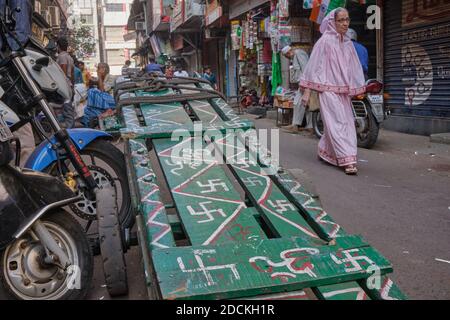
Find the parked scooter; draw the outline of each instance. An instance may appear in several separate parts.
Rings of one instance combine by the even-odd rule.
[[[366,93],[359,96],[353,97],[352,101],[353,113],[355,118],[355,122],[357,134],[358,147],[370,149],[374,146],[378,138],[380,124],[387,118],[387,113],[384,108],[382,91],[383,87],[382,83],[376,80],[368,80],[366,84]],[[324,130],[322,121],[320,111],[314,111],[312,117],[313,127],[315,135],[319,138],[321,138]]]
[[[76,190],[82,199],[70,206],[72,211],[85,219],[98,221],[98,230],[107,288],[111,295],[127,294],[126,266],[123,254],[125,246],[121,224],[130,228],[134,221],[129,194],[123,154],[116,148],[106,141],[110,137],[104,132],[86,129],[68,130],[61,128],[53,113],[48,101],[61,100],[70,102],[72,93],[68,81],[60,67],[45,54],[45,50],[30,42],[25,49],[12,31],[15,27],[14,17],[7,6],[5,12],[0,21],[0,33],[3,45],[1,55],[0,74],[1,100],[16,114],[20,121],[12,125],[13,130],[28,122],[32,123],[35,129],[45,141],[39,145],[29,159],[26,165],[30,169],[49,173],[59,177],[69,186]],[[54,134],[49,138],[36,119],[38,112],[43,112]],[[8,42],[6,35],[16,43],[19,48],[15,52]],[[110,166],[117,177],[112,177],[111,173],[102,168],[105,164]],[[91,161],[88,165],[87,160]]]
[[[54,299],[83,299],[86,295],[91,286],[94,262],[89,243],[83,229],[73,217],[62,209],[66,205],[76,202],[80,198],[60,180],[52,176],[25,169],[14,168],[8,164],[12,158],[10,146],[10,141],[13,137],[8,127],[0,115],[0,192],[1,196],[0,201],[0,297],[29,300]]]

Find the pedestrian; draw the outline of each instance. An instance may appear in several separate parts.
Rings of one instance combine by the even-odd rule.
[[[174,72],[174,76],[177,77],[189,77],[189,74],[184,70],[183,69],[181,65],[177,65],[176,67],[176,71]]]
[[[146,66],[145,71],[150,74],[151,73],[156,73],[163,74],[163,72],[160,64],[156,63],[155,57],[151,56],[149,58],[149,64]]]
[[[81,70],[83,82],[86,87],[87,88],[88,88],[90,83],[91,75],[88,69],[89,68],[86,68],[85,64],[83,61],[79,61],[78,64],[78,68]]]
[[[131,65],[131,61],[130,60],[126,60],[124,65],[121,70],[121,72],[122,76],[126,76],[128,73],[128,69],[129,69]]]
[[[70,81],[73,85],[74,76],[73,71],[74,73],[74,61],[73,59],[67,51],[68,49],[68,42],[66,38],[62,37],[60,38],[59,38],[57,42],[58,54],[56,62],[57,62],[63,71],[66,76]]]
[[[74,79],[74,61],[68,52],[68,40],[64,37],[60,37],[57,42],[58,54],[56,62],[57,62],[63,71],[67,78],[73,91]],[[63,128],[72,128],[74,124],[75,120],[75,110],[72,101],[65,101],[62,107],[62,113],[58,112],[55,110],[58,120]],[[57,107],[53,109],[58,109]]]
[[[83,77],[81,69],[79,68],[80,62],[78,62],[74,67],[74,84],[83,84]]]
[[[344,168],[346,174],[352,175],[357,174],[357,136],[351,102],[351,97],[365,93],[365,83],[363,71],[354,46],[346,33],[349,27],[350,19],[348,11],[343,8],[337,8],[329,13],[323,21],[320,27],[321,37],[315,45],[309,61],[301,78],[300,85],[304,90],[302,98],[303,103],[308,102],[312,90],[319,92],[321,115],[324,125],[324,133],[319,143],[318,153],[319,158],[333,165]]]
[[[166,66],[165,75],[167,79],[172,79],[172,78],[174,75],[174,67],[172,65],[168,65]]]
[[[101,114],[105,112],[110,109],[115,109],[115,103],[114,99],[112,95],[115,82],[115,77],[110,74],[110,69],[108,63],[99,63],[97,67],[97,78],[96,82],[91,80],[91,86],[97,86],[88,90],[88,94],[87,103],[81,122],[85,127],[93,127],[93,121]]]
[[[212,72],[211,68],[208,66],[204,68],[203,78],[209,81],[214,90],[218,90],[217,82],[216,77]]]
[[[368,68],[369,58],[368,51],[364,45],[360,44],[357,40],[358,36],[355,30],[350,28],[348,29],[347,35],[352,41],[363,69],[365,80],[368,80]]]
[[[299,88],[294,99],[293,112],[293,117],[292,124],[289,126],[283,127],[282,130],[291,133],[298,133],[301,131],[305,130],[313,134],[312,119],[312,114],[306,109],[307,105],[301,102],[302,93],[301,92],[301,88]],[[308,62],[309,58],[308,54],[304,50],[300,49],[294,49],[289,46],[287,46],[282,49],[282,54],[287,58],[293,61],[293,73],[291,78],[291,82],[299,83],[304,70]],[[306,115],[306,125],[305,129],[300,128]]]

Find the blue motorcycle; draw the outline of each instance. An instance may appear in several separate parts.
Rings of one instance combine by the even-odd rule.
[[[11,30],[15,30],[15,21],[13,12],[6,5],[5,12],[0,18],[0,35],[3,44],[0,53],[0,98],[3,110],[9,111],[4,117],[12,131],[20,130],[25,124],[31,123],[35,132],[39,135],[43,142],[36,148],[26,162],[26,168],[48,173],[58,177],[81,197],[81,200],[69,205],[72,212],[84,219],[88,219],[87,232],[93,220],[97,221],[99,245],[103,260],[103,266],[107,288],[111,296],[127,294],[128,290],[124,252],[126,248],[125,231],[130,229],[134,221],[123,153],[108,141],[112,138],[104,132],[88,129],[80,129],[66,130],[60,126],[49,103],[72,103],[72,91],[69,81],[59,66],[40,45],[31,40],[24,46]],[[53,135],[49,136],[36,117],[40,113],[44,114]],[[20,143],[15,145],[20,150]]]

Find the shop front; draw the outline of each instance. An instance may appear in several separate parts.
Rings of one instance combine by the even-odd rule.
[[[384,73],[385,91],[391,96],[385,103],[391,109],[392,115],[386,124],[388,128],[407,133],[426,135],[435,133],[450,132],[450,2],[442,0],[431,1],[409,0],[385,1],[383,9],[384,17]]]
[[[230,7],[229,11],[230,19],[230,32],[231,36],[227,39],[227,60],[229,81],[227,83],[228,87],[227,94],[231,97],[241,97],[245,95],[249,95],[247,106],[254,105],[258,105],[262,106],[270,103],[271,92],[270,81],[272,66],[272,49],[270,35],[269,31],[271,27],[271,1],[230,1]]]

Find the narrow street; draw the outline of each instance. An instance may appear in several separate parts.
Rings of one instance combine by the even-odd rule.
[[[314,137],[309,137],[284,133],[280,130],[280,153],[282,165],[298,177],[300,182],[306,179],[319,195],[322,203],[330,215],[349,233],[361,235],[392,262],[394,267],[393,278],[411,299],[450,299],[450,264],[435,259],[450,261],[450,170],[450,145],[429,143],[429,137],[415,136],[382,130],[374,150],[359,149],[359,173],[357,177],[349,177],[339,170],[317,160],[316,152],[318,140]],[[273,121],[265,119],[256,121],[258,128],[273,128]]]
[[[450,145],[430,143],[428,137],[415,136],[382,130],[377,144],[373,150],[359,149],[359,164],[360,172],[357,177],[349,177],[339,170],[322,162],[318,162],[316,155],[317,139],[311,136],[288,134],[280,130],[280,153],[282,165],[293,173],[311,192],[319,194],[322,203],[328,212],[348,233],[361,235],[374,247],[390,260],[394,267],[393,279],[410,299],[450,299],[449,283],[443,279],[450,279],[450,235],[448,231],[450,227]],[[130,293],[127,299],[146,299],[146,293],[139,249],[134,248],[127,253],[127,262]],[[99,257],[96,257],[96,266],[94,284],[88,299],[109,299],[105,286]],[[274,127],[274,121],[269,119],[255,120],[258,129],[269,129]]]

